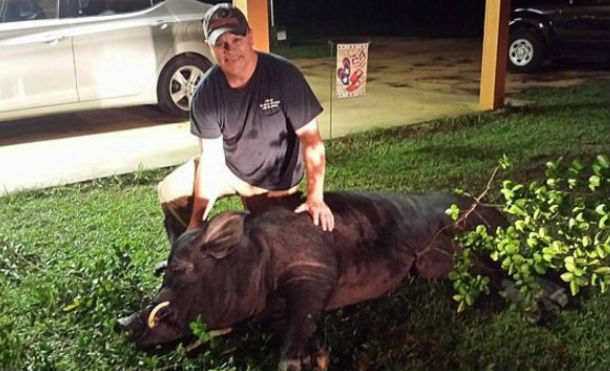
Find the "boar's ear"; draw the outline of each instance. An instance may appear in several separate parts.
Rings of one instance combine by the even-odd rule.
[[[221,259],[232,253],[232,252],[239,244],[243,237],[243,226],[246,213],[234,212],[226,212],[217,216],[210,221],[207,229],[203,236],[201,247],[203,252],[217,259]]]

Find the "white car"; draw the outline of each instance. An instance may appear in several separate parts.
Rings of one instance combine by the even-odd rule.
[[[165,112],[183,116],[188,113],[191,96],[202,75],[211,65],[211,53],[204,42],[201,21],[206,10],[213,6],[194,0],[0,0],[0,121],[58,112],[146,104],[158,104]]]

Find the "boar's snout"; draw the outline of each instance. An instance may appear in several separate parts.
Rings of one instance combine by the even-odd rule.
[[[150,305],[138,312],[126,317],[118,318],[114,329],[126,332],[129,340],[133,342],[136,348],[147,351],[156,349],[160,347],[164,347],[181,340],[191,335],[189,328],[177,325],[182,321],[177,321],[174,317],[175,313],[168,302],[163,302]]]
[[[119,332],[126,332],[129,339],[132,341],[136,340],[139,335],[145,330],[145,322],[143,319],[145,311],[141,312],[136,312],[128,316],[124,317],[118,318],[115,326],[115,330]]]

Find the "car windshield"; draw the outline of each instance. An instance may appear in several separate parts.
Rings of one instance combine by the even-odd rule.
[[[0,23],[46,19],[52,19],[57,17],[57,0],[0,0]]]
[[[151,7],[153,3],[157,3],[160,1],[148,0],[78,0],[78,6],[77,13],[79,17],[106,15],[120,14],[132,12],[145,9]]]

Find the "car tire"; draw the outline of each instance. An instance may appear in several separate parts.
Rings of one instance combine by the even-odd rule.
[[[157,88],[158,102],[160,109],[169,114],[181,117],[188,117],[189,113],[191,98],[195,91],[200,80],[205,72],[212,65],[209,61],[202,57],[191,55],[183,55],[173,59],[165,66],[160,75]]]
[[[522,73],[533,72],[539,70],[546,59],[546,46],[541,36],[534,31],[526,29],[516,29],[510,33],[508,52],[508,69],[512,72]]]

